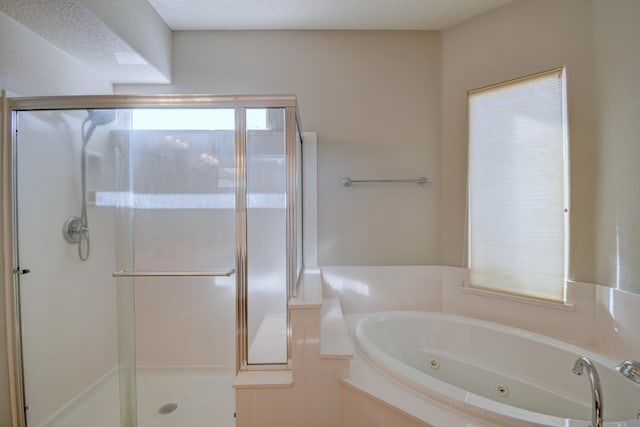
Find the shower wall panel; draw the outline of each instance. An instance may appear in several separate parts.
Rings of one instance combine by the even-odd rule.
[[[80,126],[84,117],[80,112],[20,112],[18,130],[18,199],[21,266],[32,271],[20,278],[26,400],[29,407],[27,414],[29,425],[39,425],[49,420],[58,409],[116,368],[118,363],[116,291],[111,273],[115,264],[115,223],[113,209],[89,206],[88,211],[91,227],[91,257],[86,263],[78,259],[77,245],[68,244],[62,237],[62,225],[67,217],[80,214]],[[107,172],[113,153],[107,129],[97,129],[90,146],[93,171],[88,182],[90,190],[109,185],[110,176]],[[118,395],[112,398],[117,412]]]

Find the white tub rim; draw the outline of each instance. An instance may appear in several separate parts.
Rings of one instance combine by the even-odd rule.
[[[591,421],[587,420],[572,419],[543,414],[503,403],[472,393],[431,376],[400,361],[377,347],[366,335],[363,329],[366,323],[385,316],[389,316],[438,318],[476,327],[487,327],[503,333],[514,335],[547,345],[556,346],[562,350],[586,356],[596,363],[610,368],[616,365],[614,361],[594,352],[548,336],[511,326],[466,316],[437,311],[392,310],[365,314],[354,325],[354,338],[358,351],[367,362],[394,380],[423,395],[474,416],[478,416],[489,421],[499,422],[521,420],[531,425],[538,425],[560,427],[590,427]],[[605,421],[605,427],[640,427],[640,420],[626,420],[624,421]],[[412,380],[416,377],[425,380],[425,382]]]

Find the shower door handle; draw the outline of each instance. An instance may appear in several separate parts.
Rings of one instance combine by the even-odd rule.
[[[223,272],[209,272],[187,271],[182,272],[174,271],[175,272],[167,271],[163,272],[147,271],[120,271],[112,273],[112,277],[116,278],[123,277],[229,277],[235,273],[235,269],[230,269],[229,271]]]

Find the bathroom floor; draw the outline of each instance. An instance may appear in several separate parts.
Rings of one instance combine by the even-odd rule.
[[[236,373],[233,368],[137,368],[137,389],[138,427],[235,427],[234,412],[235,408],[233,382]],[[58,413],[55,417],[45,424],[52,427],[85,427],[89,425],[96,427],[120,427],[120,416],[118,384],[118,375],[115,371],[84,398],[70,403]]]

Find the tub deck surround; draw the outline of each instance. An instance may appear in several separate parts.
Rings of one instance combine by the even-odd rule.
[[[465,412],[455,403],[417,392],[414,385],[403,383],[369,361],[353,344],[352,336],[345,340],[344,331],[352,335],[354,324],[362,317],[375,312],[394,310],[417,310],[455,314],[477,319],[520,327],[524,338],[540,333],[560,339],[563,345],[574,348],[568,341],[582,348],[571,354],[571,360],[553,364],[552,377],[563,377],[576,389],[569,394],[569,402],[585,409],[584,421],[589,418],[590,389],[588,379],[570,374],[577,352],[602,354],[612,359],[609,364],[638,356],[634,349],[640,341],[634,328],[640,321],[640,297],[626,299],[619,291],[584,283],[570,283],[568,289],[569,298],[574,307],[570,309],[465,293],[460,289],[468,275],[467,269],[439,266],[411,266],[407,267],[329,267],[305,272],[297,297],[288,301],[291,324],[291,359],[289,365],[290,384],[278,385],[278,381],[249,381],[236,388],[237,427],[290,427],[302,425],[316,427],[415,427],[419,426],[454,427],[541,426],[550,424],[496,417],[491,411]],[[633,398],[639,387],[631,383],[623,385],[625,398],[610,397],[610,371],[601,368],[603,357],[595,355],[594,360],[603,378],[605,402],[605,418],[619,403],[635,412],[640,406]],[[502,352],[493,364],[504,367],[525,347],[518,345]],[[490,350],[498,344],[486,340],[464,351],[471,353],[474,348]],[[639,427],[640,420],[618,423],[606,423],[607,427]],[[572,420],[566,422],[562,427],[585,427],[589,422]],[[528,362],[533,367],[538,349],[529,349],[525,352],[535,359]],[[537,383],[545,397],[548,386],[543,380]],[[512,397],[516,394],[517,386],[508,390]],[[597,351],[610,344],[614,345],[605,352]],[[406,328],[402,329],[396,336],[406,335]],[[566,393],[559,396],[566,400]]]
[[[343,394],[343,425],[352,427],[363,426],[370,427],[375,426],[386,427],[384,426],[405,427],[424,427],[428,425],[419,420],[409,418],[406,414],[399,412],[393,408],[388,406],[384,406],[382,401],[377,401],[364,394],[359,390],[344,387]]]

